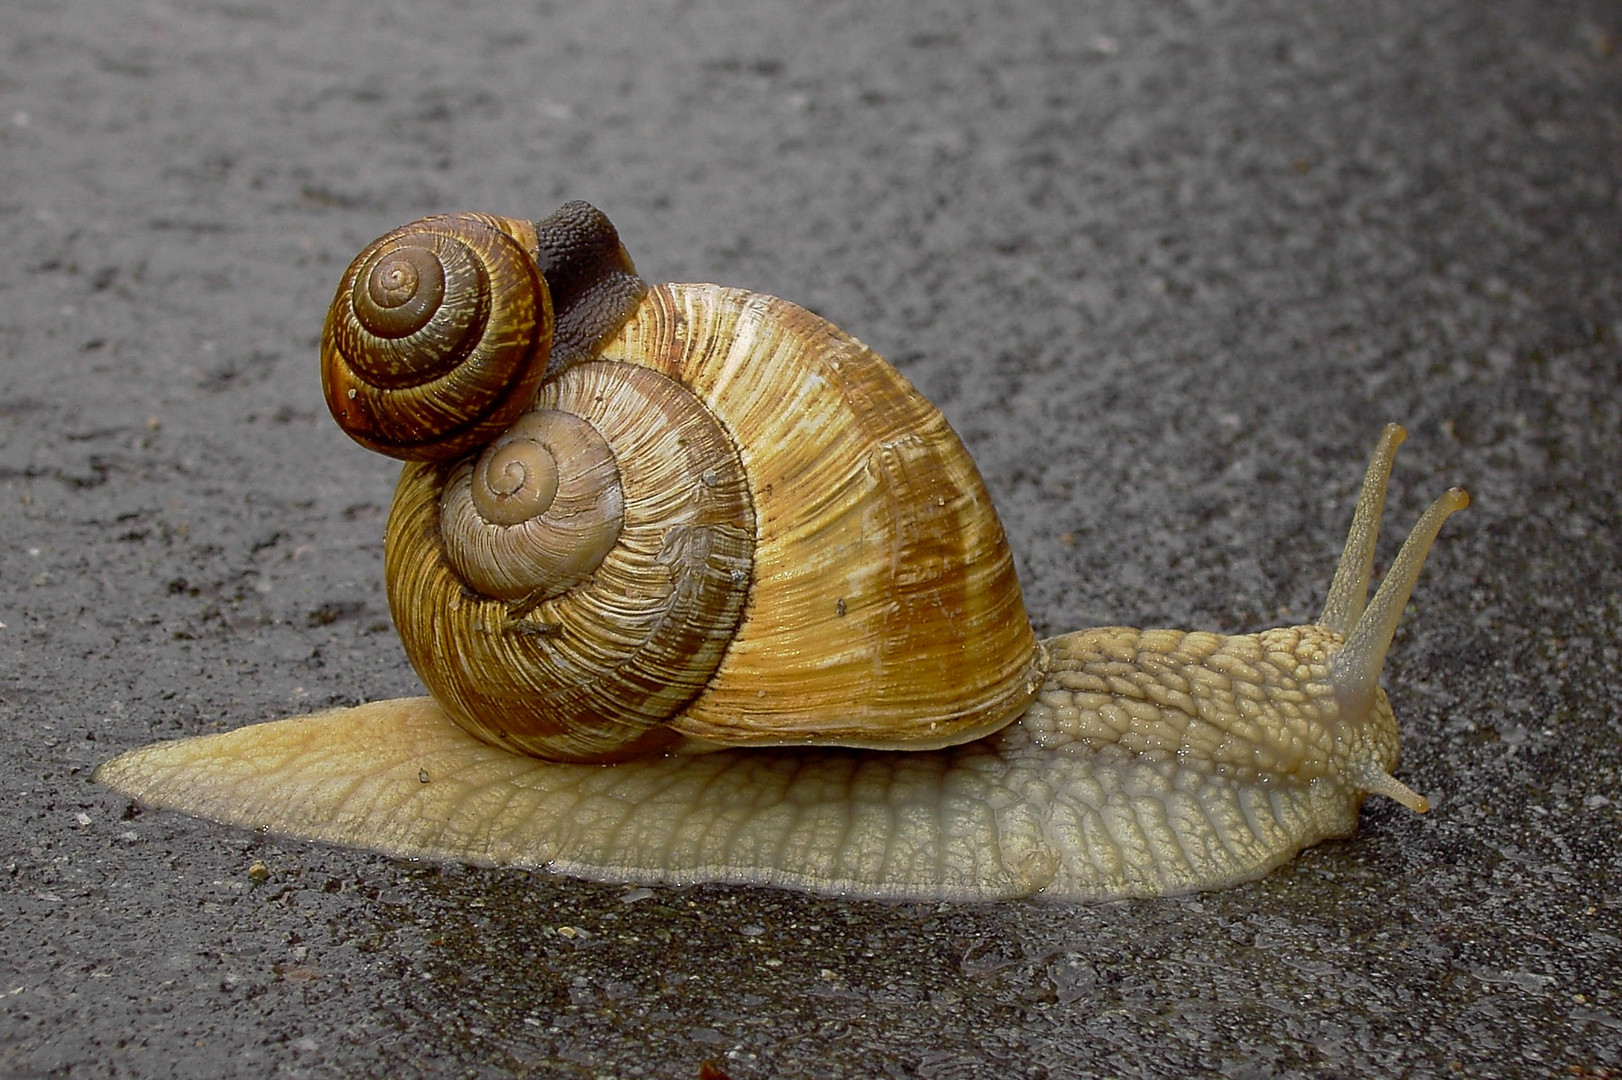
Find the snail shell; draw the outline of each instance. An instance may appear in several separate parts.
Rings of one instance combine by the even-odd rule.
[[[546,383],[532,412],[476,461],[405,468],[389,522],[385,573],[402,642],[431,692],[457,721],[480,738],[554,760],[609,760],[696,739],[706,745],[825,744],[926,749],[974,739],[1005,724],[1030,702],[1041,680],[1043,657],[1023,607],[1010,551],[990,498],[968,454],[939,413],[890,365],[819,317],[782,300],[710,284],[654,286],[595,360],[574,365]],[[546,514],[499,526],[476,510],[490,476],[544,475]],[[510,540],[514,549],[572,553],[558,572],[497,547]],[[561,514],[563,483],[587,476]],[[526,474],[518,450],[549,464]],[[520,562],[535,573],[496,575]],[[539,449],[555,429],[558,451]]]
[[[343,277],[325,326],[322,378],[334,417],[358,442],[406,459],[385,538],[389,601],[406,653],[446,712],[479,739],[555,761],[614,761],[659,749],[816,743],[927,750],[976,738],[1009,722],[1035,695],[1045,660],[1024,610],[1011,553],[980,475],[945,419],[898,371],[847,334],[786,300],[710,285],[641,285],[607,217],[579,202],[534,225],[479,213],[427,217],[368,244]]]
[[[415,461],[403,470],[387,529],[385,567],[392,613],[408,655],[432,694],[464,729],[493,744],[554,760],[611,761],[672,747],[815,744],[930,749],[974,739],[1005,724],[1033,699],[1046,661],[1026,616],[1005,535],[973,462],[942,416],[889,364],[831,324],[784,300],[712,285],[642,285],[607,218],[580,203],[534,225],[480,214],[441,215],[398,228],[366,247],[343,277],[327,319],[323,377],[334,418],[363,445]]]
[[[503,378],[524,399],[484,451],[467,454],[469,423],[458,413],[329,389],[336,417],[405,418],[402,430],[365,427],[359,441],[409,455],[388,526],[385,560],[392,609],[406,648],[433,697],[383,702],[135,750],[101,766],[95,778],[145,801],[229,822],[402,855],[539,867],[615,881],[746,881],[860,896],[979,899],[1037,894],[1078,901],[1216,888],[1257,877],[1319,839],[1352,833],[1365,795],[1383,794],[1421,812],[1428,802],[1395,778],[1398,726],[1378,679],[1396,626],[1440,527],[1469,497],[1452,488],[1419,521],[1371,601],[1367,596],[1385,492],[1402,429],[1389,424],[1375,451],[1324,610],[1316,623],[1238,636],[1105,626],[1035,642],[1003,535],[977,471],[939,413],[862,343],[784,300],[708,285],[643,286],[605,217],[574,203],[533,229],[475,215],[471,231],[525,249],[548,296],[524,310],[552,310],[553,334],[536,333],[524,375]],[[365,267],[344,278],[336,308],[371,290]],[[442,411],[450,452],[441,459],[428,419]],[[910,754],[840,748],[917,748]]]
[[[545,373],[553,330],[551,295],[530,253],[537,243],[533,224],[479,213],[428,217],[380,236],[355,259],[342,279],[323,331],[322,362],[323,388],[330,410],[350,436],[373,450],[406,459],[452,457],[489,441],[522,413]]]
[[[543,376],[591,354],[605,336],[620,325],[645,289],[612,224],[597,208],[576,200],[538,223],[472,212],[430,216],[388,232],[367,246],[344,273],[325,321],[321,359],[322,384],[331,413],[345,431],[368,449],[406,460],[451,459],[490,442],[530,406]]]

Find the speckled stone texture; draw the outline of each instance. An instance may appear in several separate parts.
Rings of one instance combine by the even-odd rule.
[[[929,3],[376,3],[10,0],[0,14],[0,624],[0,1076],[695,1077],[706,1060],[733,1077],[1601,1076],[1622,1074],[1622,642],[1622,198],[1622,18],[1609,0],[1308,0]],[[427,212],[465,208],[538,216],[574,197],[607,210],[647,277],[744,285],[810,306],[897,363],[964,435],[1003,514],[1038,631],[1116,622],[1231,631],[1304,621],[1321,607],[1368,449],[1385,420],[1406,423],[1379,561],[1431,497],[1457,482],[1476,499],[1444,532],[1389,658],[1386,683],[1405,741],[1398,776],[1434,800],[1426,817],[1371,800],[1360,832],[1230,892],[1087,907],[854,903],[743,888],[648,889],[428,865],[264,839],[170,814],[139,811],[87,779],[96,762],[149,741],[417,690],[382,598],[381,529],[396,467],[350,444],[327,419],[314,366],[322,317],[343,267],[376,234]]]

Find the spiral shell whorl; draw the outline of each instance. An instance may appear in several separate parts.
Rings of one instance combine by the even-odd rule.
[[[530,223],[477,213],[427,217],[374,240],[353,262],[338,287],[323,333],[322,374],[328,406],[344,430],[364,446],[409,461],[455,458],[491,439],[530,406],[547,363],[552,330],[551,297],[534,261],[535,231]]]
[[[444,301],[448,277],[472,278],[474,296],[488,290],[488,280],[462,247],[436,251],[417,246],[381,247],[356,276],[350,297],[360,327],[379,339],[396,339],[417,333],[427,326]],[[426,381],[410,353],[405,356],[405,371],[396,373],[388,363],[368,363],[362,350],[354,349],[355,365],[378,381],[389,381],[389,385],[410,385]],[[459,256],[461,275],[448,274],[444,259]],[[444,353],[451,354],[462,335],[455,336]],[[443,373],[430,366],[428,378]],[[481,305],[480,320],[487,312],[487,304]],[[424,357],[431,362],[439,358],[430,354]]]
[[[678,738],[665,723],[703,689],[728,647],[749,597],[756,523],[741,460],[724,427],[676,381],[636,365],[588,362],[575,365],[542,387],[538,410],[515,424],[517,441],[531,440],[526,428],[589,429],[611,453],[624,513],[614,540],[601,554],[567,551],[570,530],[593,531],[568,519],[566,499],[595,514],[615,499],[577,495],[569,452],[558,453],[558,490],[548,513],[510,527],[476,522],[471,490],[482,464],[408,466],[403,472],[389,525],[385,559],[391,609],[404,646],[427,687],[460,725],[487,742],[554,759],[607,761],[649,751]],[[487,555],[494,565],[464,573],[456,567]],[[552,581],[529,586],[521,575],[554,573]],[[511,440],[504,436],[486,456],[505,455]],[[485,587],[485,575],[496,576],[502,592]],[[471,526],[475,540],[457,535]]]
[[[593,573],[618,539],[625,515],[624,495],[612,447],[589,422],[569,413],[550,408],[526,414],[474,461],[465,460],[452,471],[441,502],[441,531],[452,566],[477,592],[500,599],[541,601],[561,594]]]

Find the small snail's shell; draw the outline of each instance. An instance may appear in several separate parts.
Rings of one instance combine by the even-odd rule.
[[[322,346],[322,379],[328,406],[342,427],[366,447],[398,458],[422,460],[455,457],[494,438],[526,408],[546,369],[553,328],[552,300],[535,262],[536,229],[529,221],[464,213],[425,218],[385,234],[364,249],[343,276],[327,317]]]
[[[654,286],[594,359],[549,378],[521,429],[471,464],[407,466],[388,529],[386,564],[392,611],[406,649],[431,692],[458,722],[487,741],[562,760],[613,760],[685,739],[707,745],[833,745],[930,749],[974,739],[1007,723],[1034,697],[1046,662],[1025,614],[1007,541],[977,470],[945,420],[899,373],[859,342],[811,313],[777,298],[709,285]],[[500,530],[478,523],[472,488],[489,480],[510,493],[544,456],[548,506],[556,507],[577,468],[587,474],[571,510],[540,526],[554,536],[577,533],[603,553],[493,581],[467,565],[495,551]]]

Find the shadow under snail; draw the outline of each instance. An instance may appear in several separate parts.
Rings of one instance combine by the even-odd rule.
[[[422,219],[367,246],[343,277],[325,326],[322,379],[332,413],[358,442],[406,460],[387,527],[385,565],[392,618],[430,697],[380,702],[137,749],[99,767],[96,779],[143,802],[241,826],[410,857],[534,867],[609,881],[761,883],[859,897],[983,899],[1037,895],[1076,902],[1211,889],[1259,877],[1321,839],[1352,834],[1364,796],[1381,793],[1422,812],[1427,801],[1393,777],[1399,733],[1378,676],[1403,608],[1443,521],[1469,499],[1455,487],[1424,513],[1371,602],[1367,600],[1376,536],[1401,427],[1386,426],[1365,478],[1345,549],[1317,623],[1239,635],[1104,626],[1038,641],[1027,618],[1003,531],[975,466],[942,416],[888,363],[824,320],[781,299],[709,284],[645,284],[602,213],[578,201],[537,223],[468,213]]]

